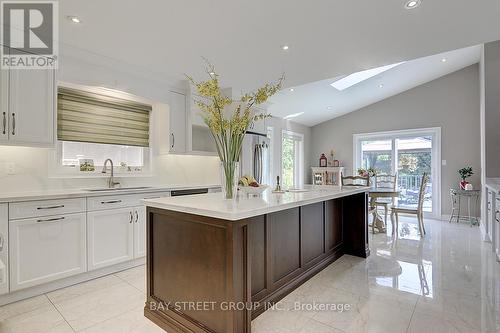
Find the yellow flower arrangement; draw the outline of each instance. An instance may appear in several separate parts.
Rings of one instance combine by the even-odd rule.
[[[197,82],[190,76],[186,76],[195,89],[198,95],[205,99],[194,101],[201,111],[201,115],[205,123],[209,128],[216,144],[218,155],[224,166],[226,175],[235,173],[232,166],[239,161],[242,148],[243,139],[251,123],[255,121],[260,121],[271,116],[269,114],[260,112],[255,112],[254,107],[267,101],[268,98],[280,91],[284,77],[283,75],[276,83],[267,84],[253,92],[244,94],[239,100],[234,100],[224,95],[221,90],[219,83],[219,76],[215,71],[214,66],[207,61],[206,72],[210,78],[205,81]],[[232,192],[226,196],[233,196]]]

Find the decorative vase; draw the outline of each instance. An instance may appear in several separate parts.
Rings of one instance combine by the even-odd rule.
[[[239,173],[239,162],[231,161],[221,161],[220,164],[221,179],[222,193],[224,199],[232,199],[236,198],[238,185]]]
[[[465,190],[466,186],[468,183],[466,180],[462,180],[460,183],[460,188],[461,190]]]

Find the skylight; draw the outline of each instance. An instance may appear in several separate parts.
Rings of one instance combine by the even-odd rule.
[[[303,112],[298,112],[300,113],[296,113],[288,115],[282,118],[284,119],[288,119],[295,118],[305,113]]]
[[[371,69],[354,73],[332,83],[330,85],[340,91],[342,91],[359,83],[391,69],[404,63],[403,61],[399,63],[393,64],[381,67]]]

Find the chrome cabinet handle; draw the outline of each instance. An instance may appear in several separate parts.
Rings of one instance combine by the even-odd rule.
[[[123,201],[121,200],[111,200],[109,201],[101,201],[101,204],[109,204],[120,203]]]
[[[129,224],[131,224],[133,221],[133,214],[131,211],[129,212],[130,216]]]
[[[15,113],[12,113],[12,135],[15,135],[16,126],[16,122]]]
[[[171,148],[174,148],[175,144],[175,135],[176,134],[172,133],[171,134],[172,141]]]
[[[66,206],[64,205],[57,205],[55,206],[39,207],[37,207],[37,210],[55,209],[59,208],[63,208]]]
[[[3,112],[3,119],[2,123],[3,125],[3,129],[2,134],[4,134],[5,136],[6,132],[7,121],[6,116],[6,112]]]
[[[2,252],[4,245],[4,239],[2,234],[0,234],[0,252]]]
[[[63,220],[66,218],[64,217],[58,217],[60,218],[56,218],[42,219],[38,219],[37,222],[50,222]]]
[[[139,212],[135,211],[135,223],[138,223],[138,217],[139,219],[138,213]]]
[[[497,210],[495,214],[496,221],[500,223],[500,210]]]

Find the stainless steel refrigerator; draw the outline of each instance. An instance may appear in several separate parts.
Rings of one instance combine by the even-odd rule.
[[[244,139],[242,147],[242,153],[240,159],[240,176],[247,175],[251,175],[256,179],[258,183],[263,184],[271,185],[270,178],[271,172],[270,168],[271,154],[270,140],[265,135],[252,132],[247,132]]]

